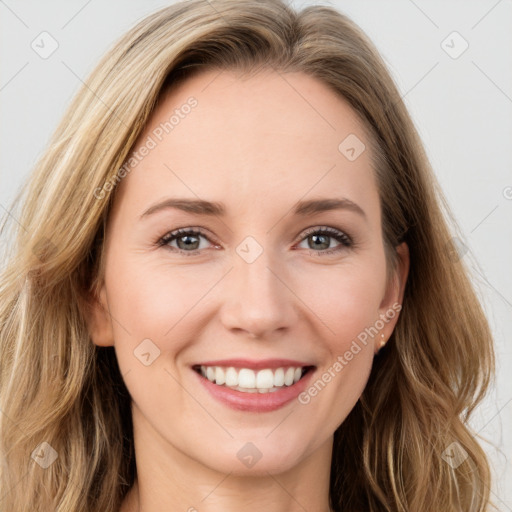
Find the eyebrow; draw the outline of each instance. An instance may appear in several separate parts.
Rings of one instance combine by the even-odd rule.
[[[151,206],[141,215],[141,219],[157,212],[168,209],[178,209],[190,213],[199,215],[220,216],[225,216],[226,212],[225,206],[221,203],[197,199],[179,198],[169,198]],[[326,211],[339,210],[347,210],[356,213],[366,219],[366,214],[362,208],[351,200],[344,198],[325,198],[304,201],[300,201],[293,207],[293,215],[304,216]]]

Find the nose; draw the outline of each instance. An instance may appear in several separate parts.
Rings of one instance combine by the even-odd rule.
[[[225,287],[225,297],[221,310],[221,320],[225,328],[233,332],[242,333],[254,338],[268,339],[278,332],[284,333],[292,326],[297,325],[298,317],[298,300],[290,286],[286,277],[284,270],[269,258],[264,251],[254,262],[248,263],[236,255],[234,267],[229,274]]]

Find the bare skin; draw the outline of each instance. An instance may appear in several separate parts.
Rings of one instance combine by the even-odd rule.
[[[375,352],[390,337],[399,315],[385,321],[383,326],[306,405],[295,399],[277,410],[259,413],[236,410],[211,397],[191,366],[202,361],[236,358],[252,359],[283,358],[306,361],[315,367],[312,383],[328,371],[364,329],[372,326],[397,304],[401,304],[409,263],[407,245],[397,248],[400,263],[393,279],[387,282],[379,197],[368,148],[351,162],[337,147],[351,133],[365,143],[363,127],[352,109],[321,82],[300,72],[284,75],[267,70],[248,78],[233,72],[209,71],[189,79],[170,91],[157,107],[138,144],[138,148],[192,95],[198,103],[142,160],[119,184],[107,229],[105,274],[98,305],[90,322],[91,337],[98,346],[115,346],[121,372],[131,396],[138,479],[123,503],[121,512],[155,512],[168,511],[329,512],[329,480],[333,434],[355,405],[366,385]],[[164,206],[144,215],[145,211],[169,198],[200,199],[224,204],[225,215],[198,214]],[[323,198],[343,198],[345,207],[302,215],[293,213],[297,202]],[[147,338],[161,353],[147,366],[133,355],[138,346]],[[236,250],[250,235],[262,249],[261,254],[249,264]],[[188,239],[194,249],[184,243],[184,234],[159,245],[161,237],[179,228],[203,228],[201,234]],[[250,442],[262,453],[258,462],[249,468],[236,454]],[[322,234],[322,226],[341,234],[340,242],[331,234]],[[253,252],[258,245],[241,245]]]

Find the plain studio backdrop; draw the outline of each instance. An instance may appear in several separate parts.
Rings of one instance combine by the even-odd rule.
[[[459,237],[460,254],[470,266],[495,336],[497,356],[497,379],[492,391],[473,417],[472,425],[475,431],[490,442],[483,445],[491,459],[494,476],[492,496],[500,511],[512,511],[512,346],[512,164],[512,4],[510,0],[447,1],[405,0],[335,0],[322,2],[348,15],[369,35],[383,56],[402,94],[426,147],[431,162],[461,230]],[[16,192],[43,150],[70,100],[103,54],[118,37],[146,15],[173,2],[161,0],[55,0],[44,2],[36,0],[0,0],[0,216],[6,215]],[[294,1],[293,5],[298,8],[318,2]]]

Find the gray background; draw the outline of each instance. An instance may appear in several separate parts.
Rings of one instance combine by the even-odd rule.
[[[403,95],[426,147],[428,154],[461,230],[461,241],[470,250],[462,256],[470,264],[496,339],[498,372],[495,387],[475,414],[472,424],[476,431],[492,443],[484,446],[491,458],[494,473],[493,498],[500,511],[512,511],[512,356],[510,333],[512,329],[512,165],[512,2],[508,0],[451,1],[413,0],[378,1],[345,0],[324,2],[347,14],[362,27],[379,48]],[[43,2],[36,0],[0,0],[0,217],[7,213],[15,193],[41,153],[69,101],[105,50],[140,18],[172,2],[153,0],[55,0]],[[43,58],[30,46],[33,42],[50,50],[51,38],[39,35],[46,30],[59,46],[49,58]],[[295,1],[292,5],[299,7],[316,3]],[[470,47],[460,55],[465,40]]]

